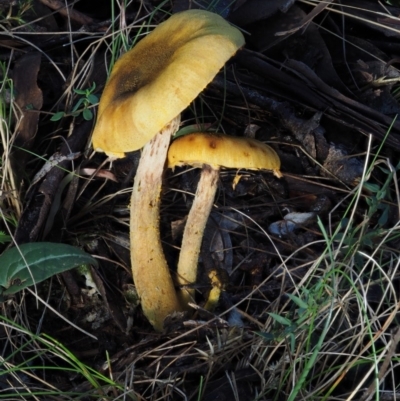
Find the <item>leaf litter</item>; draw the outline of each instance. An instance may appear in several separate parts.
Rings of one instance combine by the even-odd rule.
[[[2,124],[3,158],[11,156],[11,167],[3,163],[2,175],[15,177],[15,186],[3,180],[1,206],[5,223],[0,229],[11,234],[18,244],[48,240],[76,245],[97,256],[100,266],[90,273],[99,291],[92,292],[86,278],[77,271],[38,286],[39,295],[63,315],[98,338],[89,338],[43,307],[37,308],[30,295],[19,293],[2,306],[2,316],[26,324],[19,311],[26,309],[31,330],[54,336],[78,358],[123,387],[100,385],[104,399],[113,399],[122,394],[133,399],[236,399],[290,399],[301,392],[303,398],[333,396],[343,399],[368,399],[375,393],[399,397],[395,368],[399,288],[397,163],[400,144],[398,89],[398,6],[370,1],[274,1],[198,2],[203,7],[212,7],[245,32],[247,44],[184,114],[184,126],[199,124],[241,137],[256,124],[255,137],[273,146],[281,158],[284,177],[280,180],[267,173],[222,170],[219,188],[202,246],[194,315],[169,317],[164,334],[155,334],[141,313],[130,272],[129,245],[129,192],[139,153],[131,154],[121,161],[105,164],[104,155],[91,155],[89,144],[94,121],[85,121],[83,110],[72,110],[76,104],[83,104],[82,93],[96,85],[94,94],[100,97],[111,63],[143,33],[165,19],[168,11],[184,10],[195,5],[188,1],[133,1],[112,10],[110,2],[82,0],[73,5],[62,2],[34,1],[25,11],[24,2],[0,2],[2,30],[0,40],[2,109],[13,116],[7,133]],[[195,170],[183,169],[165,175],[160,223],[164,249],[172,271],[179,255],[180,228],[188,214],[199,177]],[[92,398],[98,390],[83,376],[56,371],[46,373],[46,383],[37,371],[29,378],[19,373],[10,379],[47,392],[55,383],[61,394],[76,390]],[[209,272],[216,271],[223,290],[214,312],[203,309],[212,288]],[[26,360],[17,343],[11,344],[3,327],[4,356],[14,365]],[[52,366],[61,362],[45,352],[42,364]],[[318,344],[325,323],[330,321],[326,343]],[[316,361],[306,358],[316,348],[320,349]],[[294,385],[303,376],[306,384],[299,391]],[[17,392],[13,389],[1,382],[5,395]],[[56,112],[66,113],[59,121],[50,121]],[[8,71],[15,86],[5,87]],[[371,363],[371,354],[385,363]],[[23,210],[21,216],[15,205],[17,199]]]

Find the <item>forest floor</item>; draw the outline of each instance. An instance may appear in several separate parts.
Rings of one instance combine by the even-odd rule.
[[[0,399],[71,400],[283,400],[395,400],[400,398],[400,245],[399,234],[400,199],[397,172],[400,166],[400,102],[400,5],[394,1],[356,0],[329,1],[307,0],[234,1],[212,0],[81,0],[76,2],[53,0],[0,1],[0,119],[1,149],[0,240],[2,251],[16,244],[41,243],[70,244],[93,256],[99,263],[70,270],[5,297],[0,305]],[[129,234],[130,196],[140,154],[139,150],[112,162],[102,153],[92,151],[91,136],[96,120],[98,102],[114,62],[171,14],[191,8],[205,8],[221,15],[244,33],[246,43],[182,115],[180,134],[201,128],[260,140],[273,148],[281,160],[281,179],[266,171],[221,169],[213,208],[204,233],[191,311],[167,317],[163,332],[156,332],[143,314],[132,279]],[[165,172],[161,197],[160,232],[166,258],[174,277],[185,222],[199,181],[200,169],[183,167]],[[0,275],[1,286],[24,286],[19,277]],[[213,289],[221,291],[213,309],[206,304]]]

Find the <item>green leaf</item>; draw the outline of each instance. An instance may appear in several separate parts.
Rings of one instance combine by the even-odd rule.
[[[368,190],[372,193],[376,193],[380,190],[380,186],[374,183],[366,182],[363,185],[363,187],[367,190]]]
[[[211,126],[211,124],[207,123],[209,124],[195,124],[186,126],[183,128],[179,130],[173,135],[173,139],[177,139],[178,137],[193,133],[207,131]]]
[[[87,95],[87,90],[85,89],[73,89],[73,90],[76,94],[83,95]]]
[[[87,253],[80,249],[66,244],[42,242],[25,244],[5,251],[0,257],[0,286],[4,288],[0,290],[0,294],[4,295],[13,294],[29,286],[39,283],[48,278],[56,274],[66,271],[83,264],[88,264],[97,265],[97,261]]]
[[[389,216],[389,209],[388,204],[383,210],[383,211],[378,221],[378,225],[381,227],[382,227],[387,223]]]
[[[0,244],[4,244],[6,242],[10,242],[11,240],[11,236],[7,235],[4,231],[0,231]]]
[[[58,121],[64,117],[65,113],[61,111],[56,113],[49,119],[52,121]]]
[[[280,333],[285,337],[295,332],[298,327],[299,326],[295,323],[296,324],[291,324],[291,325],[284,328],[283,333]]]
[[[377,165],[379,166],[375,166],[384,173],[388,175],[391,173],[389,169],[380,165]]]
[[[80,98],[74,107],[73,106],[72,112],[76,112],[84,102],[85,99],[81,98],[81,100]]]
[[[286,294],[291,300],[301,308],[306,309],[308,309],[308,304],[300,298],[292,294],[288,294],[290,293]]]
[[[93,113],[88,109],[84,109],[83,112],[83,118],[87,121],[89,121],[93,119]]]
[[[288,319],[277,314],[273,313],[269,313],[270,316],[279,323],[286,326],[291,326],[292,324],[292,322]]]
[[[98,96],[91,94],[87,96],[87,99],[89,103],[93,105],[97,103],[99,101]]]
[[[290,339],[290,345],[291,353],[294,354],[295,352],[295,337],[294,333],[290,333],[289,335]]]
[[[266,332],[255,332],[255,334],[261,337],[266,341],[273,341],[275,338],[274,334]]]

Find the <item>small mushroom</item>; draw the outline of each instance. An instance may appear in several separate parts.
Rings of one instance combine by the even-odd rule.
[[[189,165],[202,168],[200,178],[193,203],[187,219],[183,235],[177,271],[178,275],[178,282],[183,287],[179,295],[184,305],[193,302],[194,291],[191,287],[196,281],[198,260],[204,231],[213,203],[218,184],[220,167],[257,170],[262,169],[271,170],[277,177],[281,177],[280,168],[280,159],[274,150],[269,146],[255,139],[228,136],[223,134],[203,133],[195,133],[177,138],[171,145],[168,152],[168,167],[173,169],[178,166]]]
[[[130,228],[131,258],[133,277],[141,302],[143,312],[156,330],[162,330],[165,317],[175,311],[182,310],[163,252],[159,230],[160,196],[163,172],[171,136],[178,130],[180,120],[179,115],[197,96],[215,76],[225,63],[244,43],[243,35],[217,14],[201,10],[190,10],[174,15],[160,25],[117,61],[101,97],[96,125],[93,135],[93,146],[95,150],[104,151],[109,157],[123,157],[125,153],[139,149],[144,146],[135,179],[132,194]]]

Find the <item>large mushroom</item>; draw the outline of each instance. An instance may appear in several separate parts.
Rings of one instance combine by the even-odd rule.
[[[159,208],[162,176],[171,135],[178,129],[181,114],[214,77],[227,61],[244,43],[243,35],[218,15],[202,10],[190,10],[174,15],[160,25],[117,61],[112,71],[100,101],[96,125],[93,135],[94,150],[103,151],[110,157],[123,157],[125,153],[139,149],[144,146],[132,191],[130,229],[131,257],[133,276],[144,314],[156,330],[162,330],[165,317],[175,311],[182,310],[163,252],[159,230]]]
[[[215,195],[218,185],[220,167],[259,170],[263,169],[272,171],[277,177],[281,177],[280,168],[280,160],[274,149],[260,141],[254,139],[239,137],[233,137],[222,134],[206,133],[194,133],[177,138],[171,145],[168,152],[168,167],[173,169],[178,166],[190,165],[196,167],[202,167],[201,173],[194,200],[188,215],[183,235],[177,270],[178,282],[182,287],[179,296],[184,306],[193,301],[194,295],[193,285],[196,281],[198,260],[205,227],[213,205]]]

